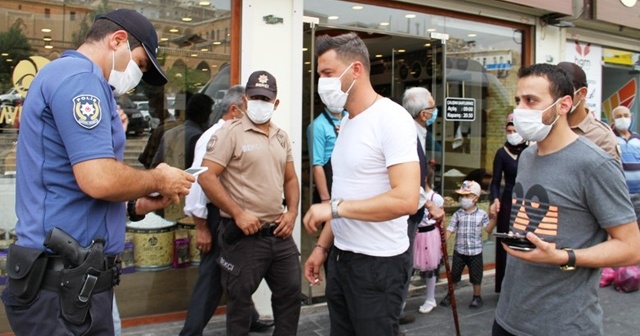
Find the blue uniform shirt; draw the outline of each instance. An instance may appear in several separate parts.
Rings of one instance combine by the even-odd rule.
[[[83,161],[102,158],[113,158],[122,161],[126,136],[118,114],[112,90],[99,67],[77,51],[67,51],[61,57],[42,68],[30,86],[23,108],[17,151],[16,196],[16,212],[18,219],[16,230],[19,245],[44,250],[43,243],[49,229],[58,226],[74,237],[83,246],[88,246],[93,239],[100,236],[106,240],[105,253],[110,255],[122,252],[124,245],[126,215],[124,202],[113,202],[91,198],[80,189],[73,173],[72,166]]]
[[[309,152],[313,152],[312,163],[313,166],[323,166],[330,160],[335,144],[337,137],[334,127],[321,112],[307,128],[307,137],[309,148]],[[333,114],[327,112],[336,126],[340,124],[341,120],[335,118]],[[311,131],[313,127],[313,139],[311,139]],[[347,114],[344,110],[341,117],[343,117]]]

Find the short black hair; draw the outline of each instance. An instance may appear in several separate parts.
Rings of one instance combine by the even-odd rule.
[[[212,111],[212,107],[214,103],[213,99],[207,95],[200,93],[196,93],[191,96],[187,102],[185,118],[189,120],[193,121],[199,124],[204,124],[208,123],[209,116]]]
[[[565,71],[558,67],[559,66],[543,63],[536,64],[526,67],[521,68],[518,72],[518,78],[530,77],[533,76],[546,78],[549,82],[549,91],[554,100],[556,100],[567,95],[573,97],[573,86],[572,81]]]
[[[323,35],[318,37],[316,40],[316,56],[319,57],[330,50],[335,50],[338,59],[346,63],[350,63],[356,61],[360,61],[363,65],[367,74],[370,74],[370,67],[369,52],[367,47],[360,37],[355,32],[351,32],[335,36]]]
[[[96,42],[102,40],[106,36],[115,32],[119,30],[127,30],[112,21],[105,19],[97,19],[94,23],[90,29],[85,37],[85,42]],[[127,32],[128,34],[128,40],[131,50],[139,46],[141,46],[141,42],[136,39],[133,35]]]

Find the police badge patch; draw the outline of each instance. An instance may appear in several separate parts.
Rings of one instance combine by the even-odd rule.
[[[73,104],[73,114],[74,118],[79,125],[87,129],[91,129],[95,127],[100,123],[102,115],[100,104],[100,99],[92,95],[80,95],[72,98]]]

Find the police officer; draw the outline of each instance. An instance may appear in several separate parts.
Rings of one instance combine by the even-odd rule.
[[[120,95],[134,88],[142,77],[150,85],[164,85],[167,80],[156,60],[157,36],[154,28],[146,18],[135,11],[123,9],[98,16],[82,45],[75,51],[68,51],[40,71],[31,84],[30,92],[24,104],[17,151],[16,204],[18,245],[11,245],[7,261],[12,271],[2,297],[8,319],[15,335],[81,335],[114,335],[112,314],[113,286],[118,280],[118,256],[124,248],[126,212],[133,219],[140,219],[147,212],[177,201],[188,192],[194,177],[182,171],[164,164],[150,171],[137,170],[122,163],[125,141],[123,122],[118,114],[114,96]],[[47,234],[63,232],[71,236],[62,240]],[[158,191],[162,195],[154,198],[145,195]],[[48,240],[50,249],[42,246]],[[56,226],[63,231],[51,231]]]
[[[300,292],[301,288],[299,252],[291,236],[298,212],[299,184],[294,168],[291,144],[287,134],[270,121],[273,112],[278,107],[276,79],[268,71],[256,71],[249,77],[246,87],[247,114],[240,119],[227,122],[211,138],[202,164],[210,169],[199,177],[199,183],[208,198],[219,208],[222,217],[218,239],[221,245],[221,255],[218,261],[223,270],[222,283],[228,297],[227,306],[227,335],[248,335],[250,326],[251,297],[264,277],[272,292],[272,304],[275,322],[274,335],[296,335],[300,311]],[[286,212],[282,200],[282,194],[285,198]]]

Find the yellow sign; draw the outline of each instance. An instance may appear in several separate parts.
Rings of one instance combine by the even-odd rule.
[[[51,61],[43,57],[39,56],[32,56],[27,59],[20,61],[16,66],[13,73],[12,78],[13,84],[17,91],[21,94],[24,99],[32,82],[35,76],[40,69]]]
[[[633,65],[633,53],[628,51],[619,50],[607,48],[604,48],[603,53],[603,58],[604,62],[609,64],[626,65],[630,66]]]

